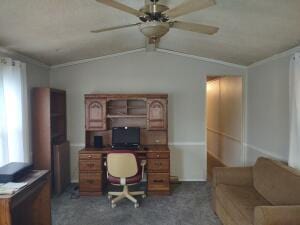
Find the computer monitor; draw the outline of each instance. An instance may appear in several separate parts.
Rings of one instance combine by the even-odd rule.
[[[112,148],[117,149],[136,149],[139,147],[140,143],[140,128],[138,127],[115,127],[113,128],[112,129]]]

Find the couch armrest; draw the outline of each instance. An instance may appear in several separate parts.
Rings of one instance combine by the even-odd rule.
[[[254,217],[254,224],[257,225],[299,225],[300,223],[300,206],[259,206],[255,208]]]
[[[215,167],[213,171],[213,186],[215,187],[219,184],[235,185],[244,186],[253,186],[253,180],[252,167]]]

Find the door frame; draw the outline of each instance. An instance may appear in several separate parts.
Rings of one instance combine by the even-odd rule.
[[[207,96],[207,78],[210,77],[241,77],[242,81],[242,103],[241,128],[242,133],[241,136],[241,152],[242,150],[241,159],[241,166],[246,166],[246,161],[247,135],[247,75],[230,75],[224,74],[226,75],[222,75],[218,74],[220,75],[208,75],[204,78],[206,78],[205,83],[205,101],[204,105],[205,109],[205,128],[204,132],[205,136],[204,147],[206,162],[206,168],[205,166],[206,173],[205,173],[207,177],[207,151],[208,153],[207,146]]]

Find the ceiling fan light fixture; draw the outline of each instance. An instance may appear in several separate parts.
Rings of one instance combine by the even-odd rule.
[[[165,22],[153,21],[149,21],[151,22],[148,22],[140,24],[139,28],[140,30],[146,37],[151,38],[159,38],[163,36],[167,33],[168,33],[170,28],[169,23]]]

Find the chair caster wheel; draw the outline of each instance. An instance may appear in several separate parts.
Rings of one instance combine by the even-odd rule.
[[[147,197],[146,194],[143,194],[142,197],[143,199]]]
[[[136,208],[138,208],[139,207],[139,203],[135,203],[134,206]]]
[[[112,199],[112,195],[108,195],[108,200],[111,200]]]
[[[116,206],[115,202],[114,204],[113,202],[111,205],[112,208],[115,208]]]

